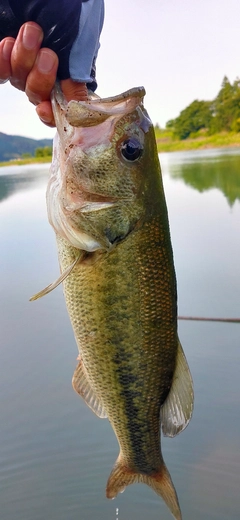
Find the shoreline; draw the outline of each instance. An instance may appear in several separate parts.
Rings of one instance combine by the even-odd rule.
[[[47,157],[38,158],[32,157],[24,159],[22,158],[9,160],[9,161],[0,162],[0,167],[11,166],[18,166],[30,164],[38,164],[51,163],[52,161],[52,156],[45,156]]]
[[[240,148],[240,133],[229,133],[225,132],[217,134],[211,135],[213,136],[201,135],[183,140],[173,139],[171,130],[162,130],[155,128],[156,141],[158,153],[167,153],[185,151],[194,151],[210,149],[238,147]],[[36,157],[13,159],[8,161],[0,162],[0,167],[33,164],[37,164],[52,163],[52,156],[47,156],[45,157]]]
[[[162,130],[155,127],[155,131],[158,153],[165,152],[190,151],[208,149],[224,148],[231,147],[240,147],[240,133],[227,132],[223,132],[215,134],[209,136],[205,133],[201,131],[186,140],[182,140],[174,139],[173,135],[171,130]]]

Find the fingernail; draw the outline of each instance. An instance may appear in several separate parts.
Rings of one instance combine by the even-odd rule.
[[[50,118],[40,117],[41,122],[52,128],[54,128],[56,126],[54,120],[53,120]]]
[[[50,117],[45,116],[41,116],[41,118],[39,115],[40,119],[43,123],[48,123],[49,125],[52,121],[52,118]]]
[[[29,99],[31,103],[35,105],[35,106],[39,105],[42,101],[41,97],[39,95],[28,90],[27,93]]]
[[[32,50],[33,49],[41,43],[43,38],[43,34],[41,29],[30,23],[29,23],[25,25],[23,32],[23,43],[24,47],[28,50]]]
[[[37,114],[41,121],[46,124],[50,124],[53,123],[52,115],[47,114],[46,115],[38,105],[36,108],[36,110]]]
[[[9,63],[10,59],[12,50],[14,43],[14,41],[10,40],[6,40],[4,43],[2,51],[4,60],[8,61]]]
[[[38,69],[40,72],[45,74],[50,73],[56,62],[56,58],[55,55],[52,54],[52,52],[44,49],[40,51],[37,60],[37,65]]]

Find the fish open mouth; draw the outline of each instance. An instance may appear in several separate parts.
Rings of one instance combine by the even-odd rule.
[[[109,243],[106,238],[100,240],[98,232],[92,231],[94,218],[103,219],[102,210],[111,210],[114,205],[119,212],[118,203],[131,204],[136,198],[137,189],[133,180],[127,182],[128,188],[125,195],[119,187],[120,179],[111,181],[109,187],[105,187],[105,178],[101,176],[103,171],[109,172],[109,166],[116,174],[119,164],[125,172],[131,163],[127,164],[121,155],[121,145],[131,137],[143,150],[144,132],[148,131],[151,122],[143,106],[143,99],[145,95],[144,87],[133,88],[117,96],[101,98],[90,92],[88,101],[66,101],[59,84],[55,85],[52,95],[52,105],[58,133],[55,139],[52,167],[47,193],[47,204],[49,221],[57,234],[68,240],[72,246],[89,251],[110,247]],[[124,119],[123,130],[119,131],[121,127],[121,119]],[[86,233],[88,218],[89,229]]]
[[[115,126],[118,120],[137,109],[143,108],[143,99],[146,93],[144,87],[139,87],[133,88],[119,95],[113,97],[101,98],[90,92],[88,101],[78,101],[72,100],[67,103],[60,88],[59,84],[56,84],[52,96],[52,104],[56,123],[59,134],[70,141],[67,153],[70,153],[71,147],[78,146],[86,153],[91,153],[91,148],[97,145],[109,146],[111,139],[113,135]],[[151,123],[145,112],[139,112],[140,126],[144,131],[147,131]]]
[[[72,100],[67,104],[60,87],[57,83],[53,91],[52,100],[53,106],[58,104],[61,111],[65,112],[65,117],[69,124],[75,127],[86,127],[95,126],[102,123],[111,116],[121,117],[133,111],[136,107],[140,105],[146,93],[144,87],[135,87],[119,95],[113,97],[101,98],[96,95],[91,93],[88,101],[78,101]]]

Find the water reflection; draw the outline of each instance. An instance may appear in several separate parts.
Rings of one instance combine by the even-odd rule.
[[[193,154],[186,152],[176,154],[178,162],[173,161],[170,165],[169,172],[172,177],[182,179],[186,185],[189,185],[200,192],[203,192],[215,188],[221,191],[227,199],[229,205],[232,207],[236,200],[240,201],[240,149],[235,149],[231,154],[225,150],[218,151],[217,157],[213,150]]]
[[[72,390],[71,379],[76,366],[77,349],[60,287],[41,300],[29,304],[29,297],[58,277],[59,270],[54,234],[47,220],[45,197],[48,166],[0,169],[0,184],[3,196],[0,211],[1,254],[0,259],[0,328],[1,332],[0,405],[1,422],[0,431],[0,484],[1,520],[89,520],[114,520],[119,507],[119,520],[170,520],[170,514],[161,500],[146,485],[131,486],[113,502],[105,499],[106,482],[118,451],[117,442],[108,421],[98,419]],[[174,439],[163,438],[163,452],[179,496],[184,520],[237,520],[240,509],[240,377],[239,325],[197,322],[179,322],[179,334],[192,372],[195,388],[195,406],[193,418],[185,432]],[[223,162],[228,161],[227,176],[232,179],[232,165],[238,164],[238,150],[232,154],[213,151],[180,154],[161,154],[161,158],[178,282],[179,313],[185,315],[234,317],[239,315],[240,273],[240,250],[239,233],[240,211],[239,193],[234,195],[236,201],[231,211],[220,189],[201,188],[193,185],[194,179],[186,185],[181,172],[188,172],[204,164],[207,169],[215,168],[214,183],[218,181],[216,171]]]
[[[21,166],[12,166],[4,167],[0,168],[0,203],[11,196],[17,192],[22,191],[26,191],[32,188],[42,185],[44,176],[44,172],[46,172],[46,177],[48,174],[50,164],[45,164],[41,165],[35,164],[37,165]]]

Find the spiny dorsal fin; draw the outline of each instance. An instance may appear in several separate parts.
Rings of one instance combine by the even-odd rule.
[[[186,428],[191,418],[193,410],[194,395],[193,388],[193,383],[189,367],[180,342],[179,342],[178,346],[175,373],[174,373],[172,385],[168,395],[161,409],[161,421],[163,434],[166,436],[173,437]]]

